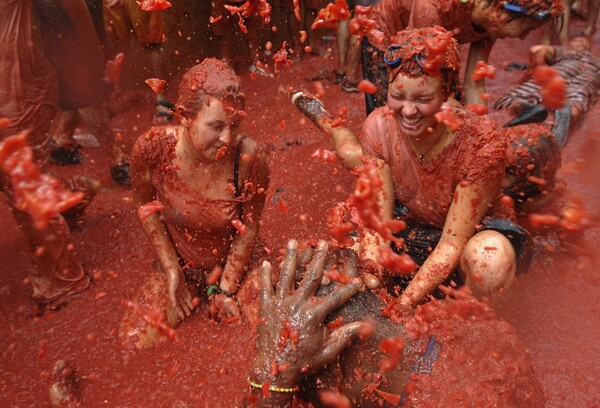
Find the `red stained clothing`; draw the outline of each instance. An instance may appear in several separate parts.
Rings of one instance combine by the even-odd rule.
[[[181,179],[172,163],[176,144],[178,139],[174,132],[168,132],[166,127],[158,127],[137,139],[132,161],[134,171],[142,166],[151,168],[152,176],[152,183],[156,191],[156,197],[164,206],[162,213],[166,225],[180,258],[186,263],[193,262],[196,267],[206,270],[225,263],[231,242],[236,231],[230,222],[235,219],[241,219],[243,203],[251,199],[255,192],[258,176],[258,156],[256,152],[250,159],[246,178],[238,181],[238,192],[229,199],[218,199],[208,198],[193,190]],[[243,140],[233,147],[239,152],[244,142]],[[231,183],[237,178],[232,174]],[[236,157],[239,161],[239,153]]]
[[[418,1],[408,0],[382,0],[372,8],[368,18],[375,20],[376,24],[375,28],[385,34],[385,42],[379,45],[375,38],[369,37],[370,42],[384,51],[389,45],[390,38],[399,31],[409,28],[418,28],[439,25],[450,31],[456,29],[460,31],[454,36],[459,43],[466,43],[473,42],[490,37],[485,31],[478,32],[473,25],[471,19],[473,8],[473,2],[463,3],[457,0]]]
[[[28,142],[31,146],[38,147],[46,142],[47,137],[46,133],[55,114],[58,92],[55,72],[42,54],[40,36],[34,29],[31,2],[22,0],[2,0],[0,9],[0,118],[9,118],[11,125],[0,128],[0,141],[7,137],[26,129],[31,129]]]
[[[487,118],[471,114],[461,109],[456,110],[457,116],[464,122],[464,126],[457,130],[452,141],[432,163],[421,167],[407,139],[403,134],[394,116],[388,108],[382,107],[374,111],[364,122],[360,142],[369,154],[381,159],[390,165],[396,199],[410,210],[411,215],[424,223],[441,228],[444,224],[458,184],[463,181],[484,184],[499,177],[504,172],[506,144],[497,129],[498,125]]]

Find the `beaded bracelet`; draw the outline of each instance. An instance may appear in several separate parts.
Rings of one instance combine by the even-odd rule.
[[[272,385],[270,385],[268,389],[270,391],[284,393],[292,393],[297,391],[298,390],[298,386],[296,386],[292,388],[283,388]],[[264,385],[265,384],[262,384],[256,383],[251,380],[249,376],[248,375],[247,379],[251,387],[258,389],[262,389]]]

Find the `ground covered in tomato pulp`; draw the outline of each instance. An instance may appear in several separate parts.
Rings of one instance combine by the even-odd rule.
[[[84,406],[238,406],[246,393],[246,374],[254,354],[253,335],[246,325],[212,323],[202,309],[178,328],[180,342],[165,342],[133,354],[123,349],[118,338],[119,323],[126,311],[123,301],[130,300],[157,263],[139,223],[129,191],[113,186],[108,175],[109,155],[101,149],[86,148],[86,163],[73,168],[50,167],[51,174],[83,174],[100,179],[102,188],[73,231],[77,252],[84,267],[94,276],[94,285],[61,311],[37,317],[26,277],[31,261],[27,246],[6,205],[0,204],[0,268],[0,324],[3,334],[0,338],[0,406],[47,406],[51,367],[58,358],[70,361],[81,379],[78,390]],[[332,163],[310,157],[318,149],[333,149],[329,139],[298,113],[281,88],[315,88],[305,79],[323,67],[333,67],[335,62],[315,56],[309,56],[280,71],[274,79],[259,76],[255,81],[245,69],[240,68],[246,94],[248,116],[240,130],[270,147],[271,183],[254,261],[275,259],[288,239],[330,238],[326,223],[327,210],[350,195],[355,180],[338,162]],[[508,318],[533,356],[549,407],[596,407],[600,400],[600,305],[600,273],[595,258],[551,252],[546,242],[538,242],[531,272],[519,278],[519,296]],[[600,106],[589,112],[584,124],[578,128],[564,152],[563,162],[569,187],[582,192],[591,211],[598,212],[600,205],[597,158],[600,153]],[[153,106],[151,96],[134,103],[112,120],[128,149],[137,136],[149,127]],[[348,108],[348,126],[357,132],[364,117],[363,94],[345,95],[338,86],[323,80],[325,105],[335,115],[343,106]],[[497,43],[491,63],[500,68],[503,62],[526,61],[528,47],[540,37],[536,33],[525,41],[507,40]],[[498,70],[497,78],[488,82],[492,101],[518,82],[519,73]],[[598,247],[598,232],[590,231],[586,236],[592,248]],[[473,344],[485,354],[485,345]]]

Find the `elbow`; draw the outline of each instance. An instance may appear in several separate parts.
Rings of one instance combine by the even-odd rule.
[[[338,153],[340,156],[344,164],[347,168],[351,170],[355,167],[361,163],[359,158],[363,155],[363,151],[361,147],[354,144],[344,144],[338,149]]]

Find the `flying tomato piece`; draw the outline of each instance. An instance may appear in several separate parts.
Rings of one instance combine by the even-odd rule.
[[[231,221],[231,223],[235,229],[239,232],[241,236],[245,236],[247,232],[247,228],[239,219],[235,219]]]
[[[475,69],[472,75],[472,79],[475,81],[485,78],[494,79],[496,76],[496,69],[493,65],[489,65],[484,62],[480,60],[476,64]]]
[[[150,78],[146,80],[145,79],[145,83],[150,86],[156,95],[159,95],[162,91],[167,81],[165,80],[160,79],[156,78]]]
[[[137,212],[138,214],[138,218],[142,221],[144,221],[155,213],[160,212],[164,210],[164,205],[159,201],[155,200],[142,205],[139,207]]]
[[[220,159],[227,153],[228,149],[228,147],[226,146],[221,146],[217,151],[215,155],[215,160],[219,160]]]
[[[361,80],[358,85],[357,88],[362,92],[369,94],[375,94],[377,90],[377,88],[374,84],[367,80]]]
[[[165,0],[142,0],[136,2],[141,10],[148,12],[164,10],[173,6],[169,1]]]

